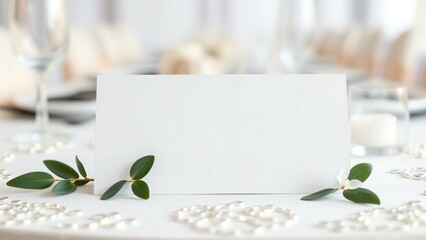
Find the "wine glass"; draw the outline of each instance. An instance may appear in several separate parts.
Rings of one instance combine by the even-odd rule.
[[[35,109],[36,115],[35,120],[35,129],[33,132],[12,136],[12,140],[19,143],[31,152],[44,152],[54,150],[65,146],[71,137],[71,135],[54,132],[48,128],[49,120],[47,101],[47,75],[52,67],[64,57],[67,48],[69,33],[66,4],[66,0],[10,0],[9,13],[9,27],[12,46],[17,58],[22,64],[31,69],[38,75],[36,87],[37,88]]]
[[[307,1],[293,0],[279,1],[279,7],[277,27],[271,51],[271,55],[269,60],[267,72],[270,73],[301,73],[303,65],[312,54],[312,46],[314,41],[315,19],[315,2],[311,0]]]

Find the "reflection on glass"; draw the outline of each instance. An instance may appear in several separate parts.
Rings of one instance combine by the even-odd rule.
[[[315,33],[314,31],[315,13],[315,6],[313,1],[309,0],[304,1],[296,0],[285,0],[280,2],[277,27],[277,28],[268,66],[267,72],[272,73],[300,73],[303,64],[312,53]]]

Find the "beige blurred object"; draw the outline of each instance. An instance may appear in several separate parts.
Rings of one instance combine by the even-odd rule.
[[[116,35],[119,40],[122,44],[123,45],[120,45],[122,52],[121,50],[122,55],[121,56],[123,61],[126,62],[134,62],[142,60],[143,56],[143,49],[140,40],[137,35],[135,31],[126,25],[124,24],[116,24],[115,27]]]
[[[207,55],[208,55],[219,60],[223,66],[224,72],[227,73],[245,73],[247,70],[247,60],[250,53],[249,48],[243,43],[234,38],[231,34],[225,33],[217,33],[206,31],[199,34],[195,39],[205,50]]]
[[[12,97],[23,92],[32,91],[34,86],[34,81],[35,77],[33,73],[28,69],[19,63],[13,52],[8,32],[4,29],[0,27],[0,106],[6,106],[10,105],[10,101]]]
[[[348,32],[342,32],[331,30],[330,29],[323,37],[318,46],[317,53],[319,57],[319,58],[328,60],[337,61],[339,60],[341,54],[341,50],[343,45],[343,40]]]
[[[408,85],[412,84],[414,75],[415,46],[415,33],[411,30],[402,33],[390,46],[385,59],[383,66],[383,77],[386,79]]]
[[[119,42],[114,29],[113,25],[105,24],[98,24],[95,28],[95,35],[101,51],[102,57],[105,61],[109,61],[113,65],[119,65],[123,61],[121,52],[120,48],[125,44]]]
[[[125,25],[121,24],[116,25],[103,23],[104,24],[98,24],[95,28],[95,34],[96,38],[101,50],[102,57],[104,62],[108,62],[112,66],[117,66],[125,64],[131,62],[137,61],[142,59],[143,54],[141,45],[134,31],[130,28]]]
[[[349,27],[347,31],[343,37],[341,45],[341,49],[337,52],[338,56],[338,60],[340,64],[350,68],[352,68],[356,67],[357,59],[359,51],[360,51],[362,38],[363,34],[363,30],[361,26],[357,24],[354,24]]]
[[[371,29],[365,31],[361,42],[356,63],[356,67],[361,69],[367,74],[371,76],[378,72],[379,59],[378,55],[380,51],[380,47],[383,42],[383,31],[380,29]]]
[[[426,89],[426,67],[423,67],[423,69],[421,69],[420,76],[420,86],[424,89]]]
[[[333,34],[332,31],[328,31],[324,33],[322,37],[318,40],[315,53],[320,57],[323,56],[326,56],[328,52],[328,43],[331,41],[332,35]]]
[[[206,53],[205,49],[198,43],[193,42],[178,46],[171,49],[167,50],[163,56],[160,66],[160,73],[163,74],[219,74],[223,73],[223,69],[218,59],[210,56]]]
[[[70,29],[70,39],[67,56],[64,62],[64,75],[65,79],[82,80],[89,76],[94,75],[99,72],[100,68],[101,60],[101,53],[98,45],[93,35],[89,32],[81,28],[75,26]]]
[[[191,41],[176,46],[168,50],[163,54],[160,66],[160,73],[165,74],[213,74],[236,73],[246,73],[248,64],[249,48],[244,44],[238,41],[228,34],[211,32],[207,31],[196,35]]]

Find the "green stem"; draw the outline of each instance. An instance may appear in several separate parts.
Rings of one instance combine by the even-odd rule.
[[[95,179],[91,178],[72,178],[68,179],[54,179],[54,181],[58,181],[69,180],[73,182],[78,181],[95,181]]]

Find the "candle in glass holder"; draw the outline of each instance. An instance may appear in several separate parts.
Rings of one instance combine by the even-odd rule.
[[[366,147],[379,148],[395,146],[397,143],[397,131],[398,127],[397,123],[397,119],[394,115],[386,113],[377,113],[375,114],[367,114],[357,115],[351,116],[350,120],[351,126],[351,140],[353,144],[365,146]]]

